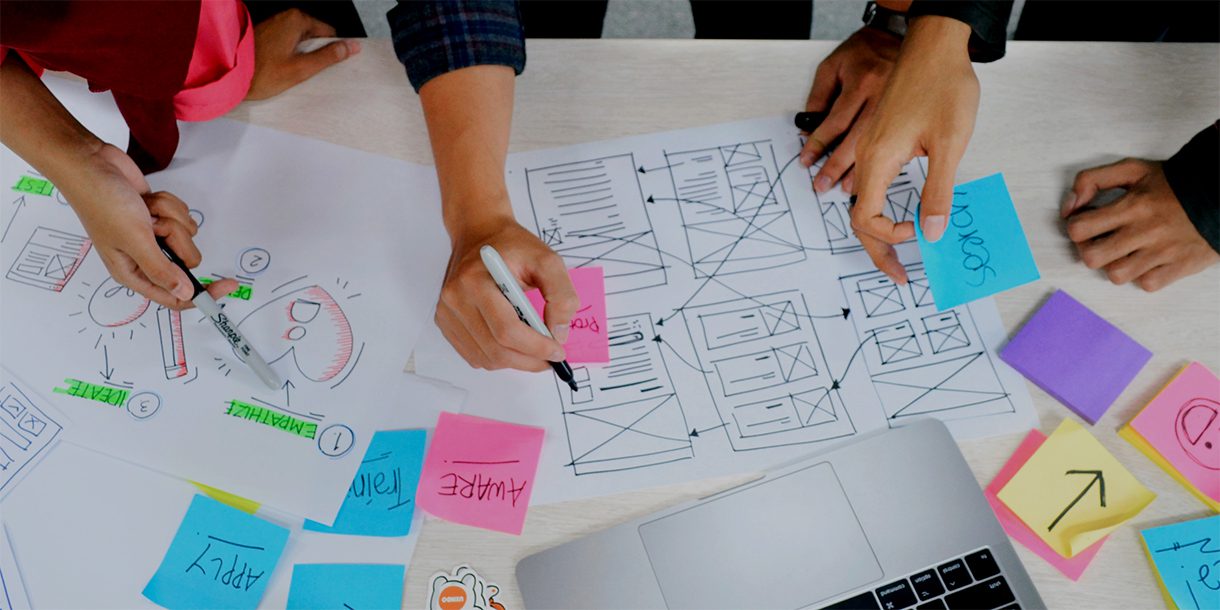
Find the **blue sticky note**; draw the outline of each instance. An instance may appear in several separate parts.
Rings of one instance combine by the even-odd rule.
[[[955,187],[952,210],[945,233],[937,243],[930,243],[924,238],[919,222],[915,222],[919,247],[936,306],[941,311],[1013,288],[1039,279],[1040,275],[1002,175],[998,173]]]
[[[1148,555],[1163,586],[1163,590],[1172,600],[1174,606],[1181,610],[1195,610],[1220,608],[1220,514],[1215,516],[1148,529],[1141,532]]]
[[[186,608],[256,609],[289,537],[288,530],[202,495],[195,495],[161,564],[143,591],[144,596],[158,605],[171,609]]]
[[[402,607],[405,565],[346,564],[298,564],[293,567],[292,578],[287,603],[287,610],[397,609]]]
[[[396,431],[382,431],[375,433],[333,525],[329,526],[310,520],[305,520],[304,529],[328,533],[385,537],[404,536],[409,532],[415,505],[414,499],[420,476],[426,443],[426,430],[400,430]]]

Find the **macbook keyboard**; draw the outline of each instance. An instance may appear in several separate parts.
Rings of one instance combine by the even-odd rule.
[[[823,610],[900,610],[908,608],[919,610],[1020,610],[1015,597],[990,550],[985,548],[914,573],[905,578],[899,579],[828,606]]]

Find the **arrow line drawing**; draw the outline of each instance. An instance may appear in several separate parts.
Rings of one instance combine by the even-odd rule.
[[[1064,475],[1091,475],[1093,477],[1085,487],[1059,515],[1055,519],[1047,528],[1048,532],[1052,530],[1063,518],[1069,511],[1078,504],[1096,483],[1099,487],[1099,498],[1101,507],[1106,507],[1104,476],[1101,470],[1067,470]]]

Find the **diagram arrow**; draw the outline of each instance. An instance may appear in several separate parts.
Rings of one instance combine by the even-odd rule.
[[[642,165],[638,167],[638,172],[642,174],[646,174],[648,172],[679,166],[683,164],[683,162],[679,162],[679,163],[651,168],[646,168]]]
[[[285,392],[286,402],[287,406],[291,406],[290,389],[295,387],[291,379],[287,379],[281,387]]]
[[[711,371],[706,371],[693,364],[687,360],[670,345],[664,341],[662,337],[658,334],[653,339],[653,341],[664,346],[668,347],[671,352],[688,367],[698,372],[706,374],[711,373]]]
[[[819,319],[828,319],[841,318],[846,320],[850,314],[850,308],[841,308],[840,313],[836,314],[820,316],[811,315],[810,318]]]
[[[104,361],[104,365],[102,371],[98,372],[108,381],[110,380],[114,372],[114,368],[109,367],[108,358],[108,350],[106,345],[103,345]]]
[[[1064,475],[1093,475],[1089,482],[1082,490],[1072,501],[1055,519],[1047,528],[1048,532],[1052,530],[1072,508],[1078,504],[1096,483],[1099,488],[1099,499],[1101,507],[1106,507],[1104,476],[1101,470],[1067,470]]]
[[[689,434],[690,437],[699,437],[703,433],[722,428],[728,425],[727,422],[719,425],[708,428],[702,430],[694,429],[693,427]]]
[[[871,341],[875,339],[875,335],[871,333],[857,347],[851,356],[841,376],[837,379],[833,379],[831,389],[839,389],[841,381],[846,378],[848,372],[857,355],[858,355],[863,347]]]
[[[25,196],[23,195],[11,203],[15,208],[10,217],[2,236],[0,234],[0,242],[3,242],[12,226],[20,210],[26,205]]]

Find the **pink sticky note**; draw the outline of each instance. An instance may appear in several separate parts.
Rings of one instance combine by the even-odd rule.
[[[424,462],[416,498],[419,507],[432,515],[452,522],[520,535],[524,522],[542,446],[545,429],[508,423],[472,416],[442,412]]]
[[[1220,502],[1220,379],[1199,362],[1193,362],[1181,371],[1131,422],[1131,427],[1153,447],[1179,474],[1212,500]]]
[[[1063,557],[1048,545],[997,497],[998,492],[1008,483],[1044,442],[1047,436],[1035,429],[1030,431],[1007,462],[985,490],[985,496],[1006,532],[1014,539],[1041,557],[1073,581],[1077,581],[1104,543],[1108,536],[1070,558]]]
[[[604,276],[602,267],[579,267],[568,270],[581,304],[579,309],[572,319],[569,337],[564,346],[569,363],[604,363],[609,362]],[[544,311],[545,302],[539,290],[531,290],[526,294],[533,306],[541,315]]]

